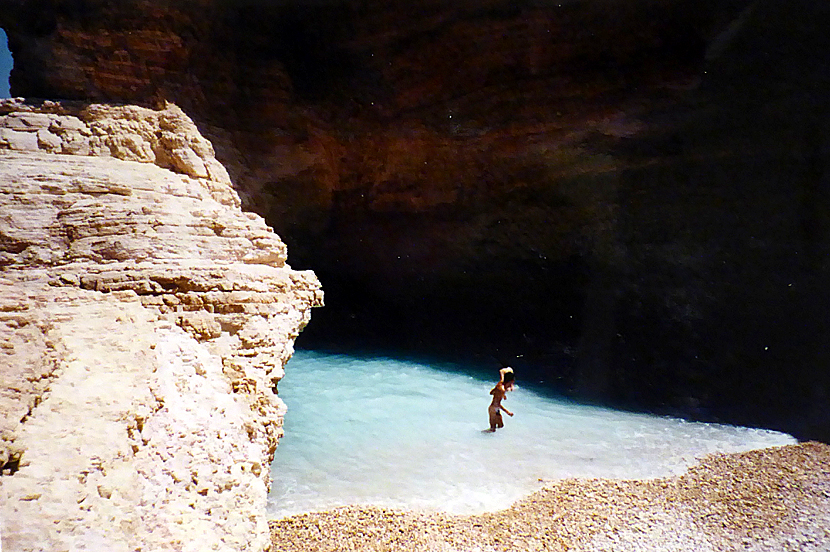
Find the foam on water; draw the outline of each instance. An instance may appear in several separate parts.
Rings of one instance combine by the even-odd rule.
[[[501,509],[542,486],[539,481],[572,477],[649,478],[680,474],[698,458],[713,452],[734,452],[794,443],[793,437],[776,432],[723,425],[692,423],[677,419],[621,412],[554,399],[521,383],[521,373],[517,374],[519,386],[504,403],[516,416],[504,416],[506,427],[494,434],[481,432],[488,427],[487,408],[493,382],[458,369],[383,358],[365,358],[298,351],[287,367],[287,375],[279,384],[280,397],[288,404],[284,436],[280,441],[272,468],[272,489],[269,499],[269,513],[276,517],[352,504],[369,504],[397,508],[438,510],[454,513],[473,513]]]

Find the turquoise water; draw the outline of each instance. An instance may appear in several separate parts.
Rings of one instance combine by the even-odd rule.
[[[275,517],[354,504],[370,504],[396,508],[438,510],[453,513],[474,513],[501,509],[542,486],[541,481],[572,477],[649,478],[681,473],[698,458],[712,452],[733,452],[794,443],[793,437],[771,431],[688,422],[677,419],[622,412],[560,401],[521,383],[521,373],[517,374],[519,385],[503,404],[516,415],[505,418],[505,428],[493,434],[481,432],[488,427],[489,392],[498,376],[495,366],[488,381],[477,371],[449,365],[438,366],[386,358],[366,358],[298,351],[286,367],[286,375],[279,385],[280,397],[288,404],[284,438],[280,441],[272,468],[272,489],[269,499],[269,513]]]

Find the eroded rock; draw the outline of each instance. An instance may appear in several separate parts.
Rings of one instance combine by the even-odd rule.
[[[5,467],[0,485],[4,545],[14,550],[93,549],[122,550],[265,550],[270,546],[265,513],[271,459],[280,436],[285,408],[275,388],[293,351],[293,340],[309,320],[311,307],[322,305],[322,292],[313,272],[292,270],[286,263],[285,246],[260,217],[243,212],[225,171],[219,170],[209,144],[175,105],[159,111],[136,107],[48,103],[35,107],[12,101],[0,103],[0,130],[33,137],[38,148],[19,148],[0,140],[0,352],[0,463]]]

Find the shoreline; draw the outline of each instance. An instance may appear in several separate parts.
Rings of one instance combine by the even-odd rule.
[[[362,550],[383,551],[530,551],[534,550],[573,551],[712,551],[717,550],[822,551],[830,548],[830,446],[815,441],[738,453],[708,455],[681,476],[644,480],[569,479],[546,483],[543,489],[528,496],[504,510],[468,516],[356,506],[269,520],[273,552]]]

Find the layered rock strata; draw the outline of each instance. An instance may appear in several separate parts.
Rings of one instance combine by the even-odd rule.
[[[314,1],[138,0],[6,0],[0,15],[15,61],[10,80],[13,95],[129,102],[174,101],[195,118],[233,177],[245,205],[263,216],[291,246],[294,264],[313,268],[327,284],[329,303],[305,337],[323,344],[355,343],[495,355],[516,365],[522,373],[583,398],[699,418],[775,427],[808,438],[830,440],[828,354],[830,207],[828,156],[830,12],[826,3],[804,0],[519,0]]]
[[[10,550],[264,550],[270,547],[265,515],[270,463],[281,432],[284,405],[275,392],[297,335],[309,320],[311,307],[322,305],[322,292],[313,272],[292,270],[286,263],[286,247],[259,216],[241,211],[237,195],[211,147],[181,110],[171,104],[160,110],[121,106],[45,103],[35,106],[8,100],[0,104],[0,374],[0,466],[2,544]]]

